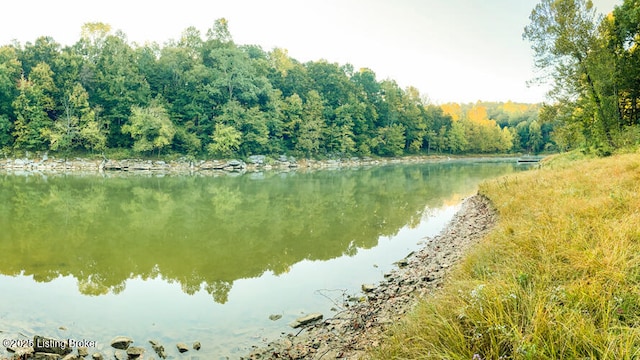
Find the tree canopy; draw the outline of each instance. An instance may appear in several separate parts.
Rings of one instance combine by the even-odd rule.
[[[598,16],[591,0],[542,0],[533,10],[530,17],[531,22],[524,30],[523,37],[531,43],[537,67],[543,70],[544,79],[552,82],[554,86],[549,95],[556,101],[545,109],[540,117],[555,124],[554,141],[562,149],[574,147],[591,148],[602,154],[608,154],[615,148],[640,143],[639,116],[640,108],[640,52],[637,45],[640,40],[640,3],[636,0],[625,0],[606,16]]]
[[[0,150],[10,151],[106,152],[123,149],[140,154],[187,154],[193,156],[240,157],[258,154],[289,155],[324,158],[358,156],[398,156],[410,154],[535,152],[560,148],[551,135],[556,124],[552,118],[545,122],[538,120],[540,105],[511,103],[432,104],[414,87],[401,88],[393,79],[378,80],[374,71],[366,68],[356,70],[349,64],[342,65],[321,60],[302,63],[289,56],[286,49],[277,48],[267,52],[258,46],[235,44],[226,19],[217,19],[204,35],[194,27],[185,28],[178,40],[141,45],[129,43],[125,34],[104,23],[91,23],[83,25],[80,39],[73,45],[64,47],[45,35],[31,43],[0,46]]]

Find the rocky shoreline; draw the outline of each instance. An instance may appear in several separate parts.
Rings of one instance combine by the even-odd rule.
[[[32,338],[3,339],[3,346],[11,355],[11,360],[24,360],[28,359],[39,360],[77,360],[84,359],[103,360],[110,359],[123,360],[144,359],[145,353],[154,352],[160,359],[173,358],[157,340],[148,340],[152,351],[142,346],[130,346],[135,340],[125,336],[116,336],[110,343],[110,348],[95,352],[96,341],[72,339],[57,339],[36,335]],[[181,342],[176,344],[176,351],[181,354],[188,352],[191,348],[185,343]],[[198,340],[191,345],[193,350],[197,351],[201,350],[201,344]],[[2,356],[1,360],[10,360],[7,358]],[[155,359],[151,355],[148,359]]]
[[[170,161],[160,160],[128,159],[121,160],[76,158],[72,159],[62,159],[44,154],[39,156],[27,158],[12,158],[0,159],[0,170],[10,171],[43,172],[74,172],[78,171],[87,172],[146,172],[183,174],[194,173],[219,172],[250,172],[270,170],[312,169],[331,168],[338,168],[381,165],[391,163],[400,163],[434,161],[442,159],[442,157],[418,157],[373,159],[368,157],[331,160],[323,160],[299,159],[283,155],[275,159],[269,158],[263,155],[256,155],[248,157],[245,161],[236,159],[220,160],[189,160],[185,158]]]
[[[192,174],[211,175],[217,175],[227,173],[236,173],[270,171],[284,171],[353,168],[397,164],[419,163],[449,161],[464,161],[468,160],[497,162],[502,161],[515,161],[514,158],[500,157],[451,158],[447,156],[436,155],[426,156],[412,156],[397,158],[385,158],[355,157],[325,160],[299,159],[290,156],[282,155],[276,158],[271,158],[264,155],[256,155],[250,156],[245,160],[234,159],[220,160],[191,160],[184,158],[176,160],[156,160],[134,159],[115,160],[106,158],[100,159],[79,158],[67,159],[54,157],[45,153],[21,158],[8,158],[0,159],[0,172],[15,173],[41,173],[45,174],[76,173],[121,173],[192,175]]]
[[[368,348],[373,348],[379,345],[383,334],[389,325],[399,322],[405,314],[413,308],[419,298],[433,294],[442,284],[452,266],[460,260],[468,248],[484,237],[497,221],[497,214],[488,199],[480,195],[474,195],[463,202],[460,209],[442,233],[433,238],[425,240],[425,246],[420,250],[397,262],[397,268],[384,276],[385,280],[376,285],[362,285],[362,296],[350,298],[342,304],[342,309],[331,318],[323,319],[316,315],[317,321],[302,325],[297,333],[291,333],[262,347],[256,347],[245,359],[360,359]]]

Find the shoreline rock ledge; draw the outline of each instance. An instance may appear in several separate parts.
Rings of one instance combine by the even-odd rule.
[[[357,301],[346,301],[341,310],[331,318],[324,319],[320,318],[308,323],[296,334],[285,335],[265,346],[254,346],[253,350],[245,359],[359,359],[364,355],[367,349],[379,346],[384,332],[391,324],[401,321],[402,317],[413,308],[419,299],[433,294],[442,286],[443,282],[453,265],[459,261],[470,247],[475,244],[491,230],[497,221],[497,213],[488,199],[481,195],[474,195],[464,200],[455,216],[445,229],[437,236],[426,240],[423,248],[407,256],[392,272],[385,274],[384,278],[378,285],[363,287],[361,297],[354,297]]]

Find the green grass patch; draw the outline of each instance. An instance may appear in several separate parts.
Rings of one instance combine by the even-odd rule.
[[[490,198],[500,215],[499,224],[481,243],[472,249],[458,266],[440,293],[434,297],[425,298],[404,321],[391,329],[382,346],[374,350],[369,356],[378,359],[632,359],[640,356],[640,154],[636,153],[597,159],[570,160],[562,159],[553,161],[556,165],[504,177],[482,184],[480,193]]]

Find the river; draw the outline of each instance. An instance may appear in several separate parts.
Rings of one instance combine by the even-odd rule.
[[[251,345],[260,345],[282,334],[294,331],[287,324],[305,313],[320,312],[329,317],[347,296],[357,294],[363,283],[378,283],[394,265],[429,237],[437,234],[454,214],[461,199],[476,192],[479,181],[525,169],[514,162],[491,163],[470,161],[383,166],[357,169],[253,173],[218,176],[97,175],[0,174],[0,334],[4,338],[28,338],[36,335],[94,341],[96,345],[89,353],[99,351],[111,356],[110,340],[117,335],[126,335],[152,353],[148,340],[160,340],[171,356],[178,356],[175,343],[200,341],[203,348],[196,353],[202,358],[237,358],[250,352]]]

